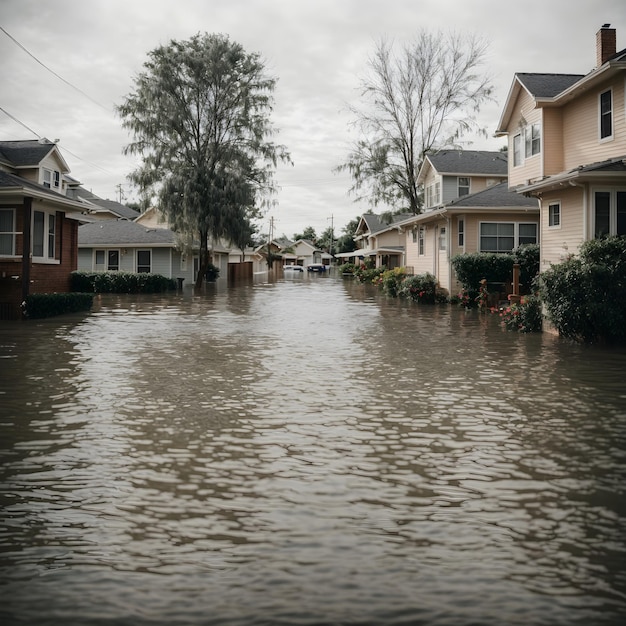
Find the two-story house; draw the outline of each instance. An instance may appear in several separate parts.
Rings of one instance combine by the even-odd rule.
[[[12,319],[20,317],[20,305],[30,293],[66,292],[70,290],[70,275],[77,267],[77,238],[78,226],[84,206],[78,201],[68,198],[66,178],[69,168],[55,143],[43,140],[0,141],[0,319]]]
[[[384,267],[391,269],[404,265],[404,234],[397,224],[408,218],[407,214],[392,215],[388,221],[378,214],[364,213],[360,219],[354,237],[357,249],[348,253],[340,253],[335,256],[343,262],[353,262],[357,264],[369,260],[374,267]]]
[[[596,34],[596,67],[585,75],[520,73],[515,74],[496,134],[508,137],[509,155],[509,186],[521,194],[537,198],[540,206],[541,271],[571,254],[576,254],[584,241],[607,235],[626,235],[626,50],[616,52],[616,31],[606,23]]]
[[[410,217],[400,224],[405,234],[406,266],[416,274],[430,273],[436,277],[441,288],[451,293],[461,289],[452,268],[451,259],[458,254],[478,252],[509,252],[520,245],[538,242],[538,204],[535,199],[522,197],[508,190],[507,182],[507,154],[503,152],[447,150],[426,156],[417,178],[425,190],[425,209],[423,213]]]

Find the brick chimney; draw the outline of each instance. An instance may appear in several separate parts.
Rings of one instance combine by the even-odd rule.
[[[602,65],[611,57],[616,54],[616,29],[610,28],[610,24],[604,24],[597,33],[596,38],[597,67]]]

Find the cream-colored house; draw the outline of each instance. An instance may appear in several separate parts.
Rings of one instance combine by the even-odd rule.
[[[427,154],[418,174],[417,182],[424,188],[424,207],[426,211],[440,207],[464,195],[472,194],[507,180],[507,154],[502,152],[467,150],[443,150],[436,153]]]
[[[586,75],[519,73],[515,75],[496,134],[508,137],[509,161],[509,186],[521,194],[539,199],[540,212],[541,271],[571,254],[576,254],[584,241],[606,235],[626,235],[626,49],[616,53],[616,31],[606,24],[596,34],[596,67]]]
[[[387,222],[378,215],[369,213],[361,215],[354,237],[357,246],[357,250],[347,253],[336,254],[341,263],[352,262],[358,264],[370,259],[375,267],[384,267],[391,269],[404,265],[404,245],[405,236],[399,224],[409,216],[407,214],[395,215],[391,217],[391,221]]]
[[[412,274],[430,273],[436,277],[441,288],[453,295],[461,289],[451,264],[451,259],[458,254],[480,252],[506,253],[523,244],[533,244],[538,242],[539,220],[539,209],[537,200],[510,191],[506,182],[501,182],[471,194],[462,196],[444,205],[404,220],[399,225],[405,234],[406,264]]]

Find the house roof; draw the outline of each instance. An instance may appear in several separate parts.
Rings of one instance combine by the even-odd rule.
[[[427,162],[440,174],[463,175],[490,175],[507,176],[507,156],[506,152],[467,150],[443,150],[436,153],[426,154],[424,163],[420,169],[418,181]]]
[[[65,171],[70,171],[58,149],[57,144],[50,141],[44,138],[40,140],[30,140],[0,141],[0,159],[16,168],[33,167],[38,166],[44,158],[54,151],[55,151],[64,168]]]
[[[570,87],[583,78],[584,75],[575,74],[533,73],[516,73],[515,76],[530,95],[536,98],[551,98],[556,96]]]
[[[449,209],[468,208],[484,208],[488,209],[497,208],[510,208],[539,209],[538,203],[535,198],[529,198],[519,194],[514,190],[510,190],[507,182],[502,182],[475,193],[462,196],[447,204],[445,208]]]
[[[172,230],[161,228],[149,228],[137,223],[126,220],[117,220],[111,219],[83,225],[78,228],[78,247],[93,247],[109,245],[118,246],[131,246],[171,247],[176,244],[176,236]]]
[[[396,224],[405,220],[411,214],[403,214],[393,215],[390,222],[380,218],[383,216],[370,213],[366,213],[361,216],[361,219],[356,232],[357,234],[367,232],[370,234],[374,234],[388,230]],[[361,228],[361,224],[365,226],[365,229]]]
[[[81,211],[83,207],[78,202],[44,186],[13,174],[6,172],[0,170],[0,195],[23,195],[36,197],[64,207],[67,210],[74,209],[72,210]]]
[[[561,188],[564,184],[567,185],[571,182],[582,182],[599,181],[600,178],[604,182],[610,181],[616,179],[623,182],[626,171],[626,154],[618,157],[579,166],[575,168],[558,173],[527,185],[523,185],[516,188],[516,192],[520,193],[530,193],[547,190],[551,188]]]

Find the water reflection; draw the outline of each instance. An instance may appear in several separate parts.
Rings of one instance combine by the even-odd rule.
[[[620,624],[625,611],[624,507],[626,394],[622,385],[626,351],[574,346],[547,335],[510,335],[499,328],[496,319],[447,307],[421,307],[383,298],[369,287],[324,277],[214,289],[203,295],[182,294],[148,297],[104,296],[92,315],[0,327],[3,527],[0,536],[3,623],[72,624],[337,624]]]

